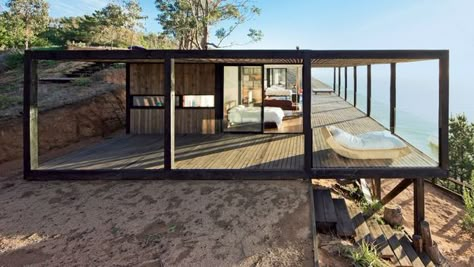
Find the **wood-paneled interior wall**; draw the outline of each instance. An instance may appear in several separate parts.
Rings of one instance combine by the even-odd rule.
[[[178,134],[211,134],[215,133],[215,113],[214,109],[176,109],[176,122],[175,126],[176,128],[175,132]],[[164,109],[131,109],[131,133],[136,134],[154,134],[163,133],[164,117]]]
[[[215,64],[176,64],[175,69],[175,91],[176,95],[215,95]],[[164,86],[163,82],[164,68],[163,64],[140,64],[130,64],[130,87],[131,95],[164,95]],[[196,108],[176,108],[176,116],[175,125],[177,134],[211,134],[215,133],[215,109]],[[131,108],[130,131],[133,134],[154,134],[163,133],[164,117],[164,109],[143,109]]]

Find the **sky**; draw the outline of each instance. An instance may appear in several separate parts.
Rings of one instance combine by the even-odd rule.
[[[359,0],[355,1],[339,0],[254,0],[255,4],[262,9],[261,15],[243,25],[232,35],[231,42],[243,42],[250,27],[263,30],[264,37],[260,42],[232,48],[239,49],[294,49],[297,45],[302,49],[450,49],[450,113],[455,114],[465,112],[470,120],[474,122],[474,91],[472,79],[474,75],[472,65],[474,65],[474,17],[471,12],[474,8],[474,0]],[[110,1],[104,0],[50,0],[50,15],[54,17],[83,15],[103,7]],[[423,103],[422,93],[430,96],[424,106],[437,105],[433,95],[437,96],[437,91],[423,85],[424,79],[412,82],[412,88],[407,88],[408,93],[412,90],[413,101],[407,101],[406,106]],[[161,30],[156,18],[157,12],[153,1],[139,0],[148,18],[145,23],[146,32],[157,32]],[[437,73],[431,75],[427,72],[437,69],[422,64],[405,72],[416,72],[433,80]]]

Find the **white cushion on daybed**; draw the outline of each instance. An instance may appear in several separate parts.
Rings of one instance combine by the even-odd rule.
[[[375,131],[362,134],[356,136],[346,132],[334,126],[329,126],[328,128],[335,140],[345,147],[352,149],[358,149],[362,150],[373,149],[386,149],[403,148],[407,145],[397,137],[393,135],[388,131]]]
[[[345,157],[355,159],[394,159],[409,153],[409,147],[401,140],[387,131],[380,131],[370,132],[358,135],[353,135],[341,129],[334,126],[329,126],[327,127],[323,127],[322,131],[325,138],[330,147],[338,154]]]

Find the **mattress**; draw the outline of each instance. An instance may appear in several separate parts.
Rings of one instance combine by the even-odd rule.
[[[240,105],[229,110],[228,117],[229,121],[232,125],[236,124],[247,123],[257,123],[261,122],[261,107],[245,107]],[[279,129],[283,123],[284,112],[281,108],[277,107],[264,107],[264,122],[271,122],[276,124]]]

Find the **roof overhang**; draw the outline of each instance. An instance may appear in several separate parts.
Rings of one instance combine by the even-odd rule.
[[[174,58],[176,63],[206,63],[229,64],[302,64],[305,57],[310,59],[313,67],[338,67],[397,63],[439,59],[448,56],[449,50],[29,50],[26,52],[33,59],[44,60],[86,61],[103,62],[146,63],[161,63],[167,58]]]

